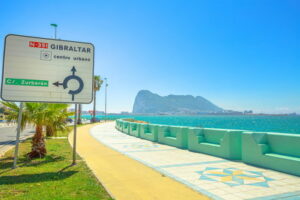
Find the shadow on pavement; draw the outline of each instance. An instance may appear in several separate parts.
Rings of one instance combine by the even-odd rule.
[[[10,144],[16,142],[13,140],[9,140],[5,141],[1,141],[0,144],[1,145],[5,145]]]

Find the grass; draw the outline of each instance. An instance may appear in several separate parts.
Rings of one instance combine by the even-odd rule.
[[[12,170],[11,168],[13,161],[13,150],[6,153],[0,160],[0,199],[3,200],[49,200],[77,200],[89,200],[100,199],[107,200],[112,199],[79,156],[77,156],[77,165],[73,166],[69,166],[72,162],[72,150],[67,139],[47,139],[46,144],[48,153],[46,157],[41,159],[29,160],[26,159],[26,153],[30,152],[31,144],[31,140],[29,139],[20,144],[19,159],[18,168]],[[60,136],[66,136],[63,132]]]

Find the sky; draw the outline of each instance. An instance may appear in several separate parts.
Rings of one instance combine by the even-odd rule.
[[[135,96],[139,90],[146,89],[163,96],[171,94],[202,96],[222,108],[241,111],[246,110],[268,113],[281,113],[300,112],[300,0],[213,0],[208,1],[200,0],[173,0],[129,1],[125,0],[71,1],[54,0],[34,1],[0,0],[0,52],[3,53],[4,37],[8,34],[16,34],[49,38],[54,38],[54,31],[50,24],[54,23],[58,24],[58,38],[60,39],[94,43],[95,49],[95,74],[107,78],[108,112],[132,111]],[[104,87],[97,93],[97,110],[104,110]],[[84,110],[92,109],[92,104],[83,106]]]

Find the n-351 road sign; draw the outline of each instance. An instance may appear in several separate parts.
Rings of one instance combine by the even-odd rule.
[[[51,39],[32,37],[17,35],[7,35],[5,39],[2,77],[1,98],[7,101],[34,102],[80,103],[91,103],[93,98],[94,55],[94,46],[90,43],[86,43]]]

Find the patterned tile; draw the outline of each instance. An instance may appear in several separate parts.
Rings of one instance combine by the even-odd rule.
[[[264,176],[262,172],[256,171],[241,170],[236,168],[223,168],[207,167],[202,171],[196,171],[201,175],[200,178],[202,180],[212,181],[214,182],[216,181],[221,182],[230,186],[234,186],[247,185],[262,187],[269,187],[268,183],[269,181],[273,181],[274,179]]]

